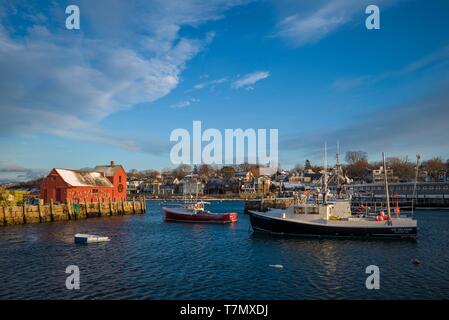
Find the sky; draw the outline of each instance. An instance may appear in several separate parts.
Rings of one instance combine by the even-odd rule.
[[[382,151],[391,156],[409,156],[412,160],[417,152],[425,159],[436,156],[449,159],[449,1],[378,0],[298,1],[192,0],[102,1],[19,1],[0,0],[0,180],[29,179],[54,167],[83,168],[116,161],[127,169],[172,168],[169,153],[174,143],[169,140],[171,131],[180,127],[191,131],[193,120],[201,120],[203,129],[214,128],[222,131],[227,128],[279,129],[279,162],[282,167],[289,168],[308,159],[318,164],[322,163],[324,142],[333,156],[338,140],[342,154],[349,150],[367,151],[370,160],[379,160]],[[65,26],[67,5],[76,4],[80,10],[80,30],[68,30]],[[367,30],[365,9],[371,3],[380,8],[380,30]]]

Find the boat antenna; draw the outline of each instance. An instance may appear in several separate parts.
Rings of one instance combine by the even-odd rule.
[[[385,190],[386,194],[386,198],[387,212],[389,221],[391,221],[391,215],[390,200],[388,182],[387,173],[387,169],[385,157],[385,153],[383,152],[382,151],[383,164],[384,174]]]
[[[414,210],[414,201],[417,195],[416,194],[417,184],[419,172],[419,167],[420,155],[418,154],[416,154],[416,160],[415,177],[414,186],[413,190],[412,203],[412,216],[413,218]]]

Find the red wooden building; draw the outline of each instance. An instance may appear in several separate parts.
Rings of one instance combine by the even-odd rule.
[[[115,165],[113,161],[109,165],[96,166],[93,170],[75,170],[54,168],[44,180],[41,186],[40,195],[46,205],[51,199],[55,202],[65,202],[68,200],[75,202],[85,202],[83,201],[96,202],[101,199],[104,202],[111,200],[115,201],[120,200],[126,200],[126,184],[127,178],[126,173],[121,165]]]

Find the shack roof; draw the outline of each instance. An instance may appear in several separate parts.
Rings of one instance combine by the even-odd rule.
[[[122,168],[122,166],[120,165],[112,165],[114,166],[108,165],[99,165],[94,168],[94,171],[101,172],[107,177],[111,177],[114,176],[118,169]]]
[[[74,170],[66,169],[55,169],[55,170],[67,184],[76,187],[113,187],[113,185],[101,172],[91,171]]]

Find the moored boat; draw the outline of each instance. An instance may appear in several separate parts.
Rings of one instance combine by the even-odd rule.
[[[406,217],[385,219],[378,219],[366,217],[339,216],[333,213],[333,205],[329,204],[317,204],[319,205],[292,206],[286,209],[272,209],[265,212],[249,211],[251,224],[254,231],[260,231],[274,234],[287,235],[324,237],[352,237],[375,238],[414,238],[417,234],[417,224],[416,220]]]
[[[417,222],[415,219],[406,217],[399,217],[399,208],[395,211],[398,216],[393,218],[391,214],[387,174],[385,169],[384,171],[385,187],[386,193],[387,215],[382,211],[380,215],[372,216],[368,214],[364,216],[352,216],[350,201],[339,201],[329,202],[327,199],[327,157],[325,150],[325,158],[323,182],[323,202],[321,203],[294,205],[284,209],[271,209],[265,212],[249,211],[251,224],[254,231],[260,231],[284,235],[312,236],[319,237],[342,237],[405,238],[415,238],[417,235]],[[387,168],[384,154],[382,153],[384,168]]]
[[[228,213],[213,213],[207,210],[205,210],[204,205],[209,203],[200,201],[195,203],[189,204],[185,206],[169,208],[170,207],[163,207],[165,221],[183,222],[200,223],[232,223],[237,222],[238,214],[234,212]]]

